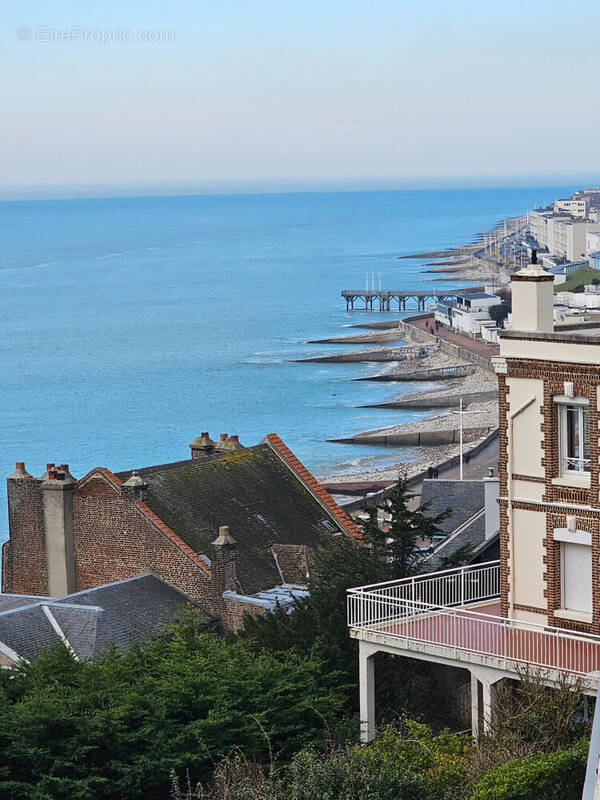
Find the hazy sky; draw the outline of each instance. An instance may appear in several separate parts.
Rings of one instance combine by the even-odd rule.
[[[67,184],[259,181],[282,179],[411,180],[457,176],[592,174],[599,172],[600,103],[598,99],[600,7],[598,0],[568,3],[551,0],[394,0],[274,0],[161,1],[4,2],[0,56],[3,72],[0,135],[0,173],[2,184]]]

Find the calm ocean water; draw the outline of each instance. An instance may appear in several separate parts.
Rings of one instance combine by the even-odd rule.
[[[463,244],[504,217],[522,213],[543,199],[564,195],[575,186],[506,189],[165,197],[0,203],[0,264],[3,331],[0,360],[3,390],[0,394],[0,465],[7,476],[20,459],[34,476],[42,472],[46,461],[67,462],[78,477],[99,464],[117,470],[188,457],[187,443],[201,431],[239,433],[242,443],[254,444],[269,432],[277,432],[308,467],[317,473],[390,463],[390,451],[324,443],[326,438],[415,418],[417,414],[357,408],[358,403],[375,402],[402,391],[402,387],[351,381],[378,368],[373,365],[294,364],[289,360],[340,348],[303,344],[304,340],[339,334],[343,325],[391,316],[364,312],[346,313],[340,290],[364,285],[366,271],[380,273],[382,286],[426,288],[421,262],[397,259],[399,255]],[[5,490],[0,493],[0,541],[7,535]]]

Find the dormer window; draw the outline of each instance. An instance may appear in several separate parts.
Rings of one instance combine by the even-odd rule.
[[[587,401],[574,398],[570,403],[558,403],[559,423],[560,463],[560,475],[566,475],[590,472],[589,405]]]

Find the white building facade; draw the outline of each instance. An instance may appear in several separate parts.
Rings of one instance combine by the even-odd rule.
[[[373,655],[380,651],[467,669],[471,673],[472,728],[474,735],[487,726],[493,709],[494,685],[505,677],[516,678],[525,664],[538,669],[549,686],[567,675],[582,681],[587,694],[596,695],[600,654],[600,337],[553,330],[553,276],[535,264],[512,275],[513,329],[500,336],[500,355],[493,359],[499,386],[499,512],[500,560],[348,591],[349,634],[359,641],[362,740],[373,737],[375,724]]]

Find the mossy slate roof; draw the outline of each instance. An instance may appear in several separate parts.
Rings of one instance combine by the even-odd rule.
[[[249,595],[282,583],[282,578],[271,550],[273,544],[316,546],[343,529],[333,513],[326,510],[298,477],[267,442],[239,451],[137,470],[148,484],[146,505],[196,553],[214,560],[216,549],[212,546],[220,526],[227,525],[236,542],[237,591]],[[123,481],[129,476],[128,472],[117,474]],[[328,527],[322,524],[327,519]]]

